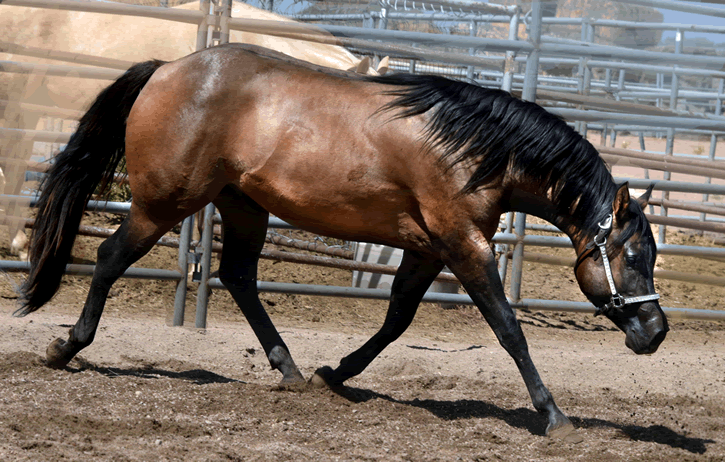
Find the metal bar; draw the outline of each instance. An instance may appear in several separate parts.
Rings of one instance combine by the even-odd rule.
[[[211,272],[213,226],[212,219],[215,212],[215,208],[213,204],[209,204],[205,207],[204,214],[204,223],[201,242],[202,254],[201,259],[201,278],[197,293],[197,300],[195,325],[198,329],[206,327],[209,292],[209,287],[208,283]]]
[[[208,40],[209,30],[210,24],[209,20],[214,18],[210,15],[211,9],[211,0],[199,0],[199,11],[195,13],[199,14],[196,24],[198,24],[195,48],[197,51],[205,49],[209,45]]]
[[[124,72],[115,69],[74,66],[54,64],[45,64],[9,61],[0,61],[0,72],[23,74],[41,74],[47,76],[54,76],[69,77],[91,79],[114,80],[121,76]]]
[[[65,144],[69,141],[72,134],[70,133],[61,133],[49,131],[24,129],[6,128],[0,127],[0,137],[5,137],[18,140],[36,141],[54,143],[61,143]]]
[[[531,10],[531,22],[529,26],[529,39],[533,48],[528,57],[525,70],[524,85],[522,92],[522,99],[525,101],[536,102],[537,83],[539,66],[541,30],[542,9],[540,0],[533,0]],[[516,302],[520,299],[523,265],[524,239],[526,219],[526,215],[522,213],[516,213],[515,224],[515,231],[517,239],[514,246],[511,273],[511,281],[510,290],[511,296]]]
[[[137,279],[162,280],[169,280],[176,281],[183,277],[178,271],[170,270],[142,268],[128,268],[121,277]],[[92,276],[96,265],[68,264],[63,274],[81,276]],[[0,269],[9,272],[28,272],[30,268],[30,262],[0,260]]]
[[[179,272],[184,276],[178,281],[174,302],[174,312],[172,326],[183,326],[184,322],[186,299],[188,284],[188,259],[193,228],[194,214],[182,221],[181,232],[179,241],[178,258]]]
[[[706,15],[725,18],[725,10],[719,8],[706,6],[689,2],[676,1],[672,0],[618,0],[618,1],[631,4],[635,4],[657,8],[663,8],[672,10]]]
[[[681,128],[700,129],[712,131],[725,131],[725,121],[701,118],[689,117],[691,118],[648,115],[640,114],[629,114],[591,110],[579,110],[575,109],[546,107],[545,109],[550,112],[568,120],[577,121],[575,120],[585,121],[600,122],[609,124],[627,122],[635,122],[641,126]]]
[[[0,108],[4,109],[9,108],[16,110],[42,113],[43,115],[68,119],[80,119],[84,113],[80,111],[68,108],[57,107],[14,101],[0,99]]]
[[[611,148],[599,145],[594,147],[601,153],[610,154],[619,157],[632,158],[645,160],[649,160],[657,162],[662,162],[668,165],[681,165],[697,167],[713,170],[725,171],[725,162],[712,159],[707,161],[681,157],[677,155],[670,157],[663,155],[637,151],[620,148]]]
[[[501,89],[505,91],[511,92],[515,70],[515,63],[516,53],[513,51],[507,51],[505,56],[503,73],[501,83]],[[517,9],[516,13],[512,15],[509,23],[508,36],[508,40],[518,40],[519,11]]]
[[[718,93],[718,97],[715,101],[715,115],[720,116],[722,113],[722,101],[719,97],[720,93],[721,95],[725,89],[725,79],[721,78],[719,82]],[[711,162],[715,159],[717,143],[717,136],[712,132],[710,140],[710,145],[708,158]],[[707,202],[709,199],[709,194],[703,194],[702,199],[703,202]],[[700,217],[703,222],[706,218],[706,214],[702,213]],[[707,178],[706,183],[711,183],[711,178]]]
[[[645,169],[650,169],[673,173],[684,173],[684,174],[725,179],[725,171],[716,169],[710,170],[706,168],[680,165],[659,161],[655,161],[640,159],[629,157],[621,157],[609,154],[601,153],[600,156],[611,166],[624,166],[629,165],[639,167]]]
[[[641,22],[592,18],[588,20],[596,26],[607,27],[617,27],[634,29],[657,30],[681,30],[693,32],[716,33],[725,33],[725,26],[672,23],[663,23]],[[543,23],[549,25],[571,25],[575,26],[581,24],[583,18],[548,17],[543,19]]]
[[[201,18],[201,14],[197,11],[172,8],[143,6],[123,4],[107,2],[89,1],[63,0],[2,0],[1,5],[9,5],[63,10],[70,11],[82,11],[96,13],[146,17],[187,23],[192,24],[198,24]]]
[[[322,30],[332,34],[340,41],[330,44],[345,45],[344,39],[381,40],[388,42],[411,42],[423,45],[451,46],[461,48],[474,48],[491,52],[513,51],[531,53],[534,49],[532,44],[521,41],[417,32],[384,30],[319,24],[313,26],[305,24],[251,19],[233,18],[229,21],[231,29],[304,40],[315,41],[329,38]],[[677,55],[670,53],[644,51],[598,45],[582,46],[550,44],[539,44],[537,48],[542,54],[565,55],[574,54],[591,57],[638,60],[661,61],[676,61],[682,64],[706,65],[722,67],[725,62],[725,58],[685,54]]]
[[[390,300],[390,290],[382,289],[367,289],[348,287],[257,281],[257,288],[260,292],[297,294],[304,295],[387,300]],[[585,313],[594,313],[595,309],[591,304],[583,302],[548,300],[523,299],[519,301],[508,300],[512,307],[539,310],[562,311]],[[725,311],[699,310],[693,309],[662,307],[666,314],[674,318],[697,320],[709,320],[718,321],[725,320]],[[423,297],[423,302],[434,303],[459,304],[474,304],[470,297],[464,294],[456,294],[429,292]],[[215,278],[209,281],[211,288],[223,289],[225,288],[219,279]]]
[[[102,57],[56,50],[31,47],[13,43],[4,42],[0,42],[0,53],[6,53],[69,62],[80,64],[123,70],[124,71],[131,67],[134,63],[130,61]]]
[[[674,112],[677,108],[678,88],[679,84],[678,82],[679,76],[673,72],[671,79],[671,89],[669,109]],[[666,141],[665,156],[673,156],[675,132],[672,128],[668,128]],[[684,39],[682,31],[678,30],[676,34],[675,53],[677,54],[681,53]],[[665,243],[666,237],[666,226],[664,225],[659,227],[658,238],[658,243]],[[668,213],[667,206],[660,206],[660,215],[665,218]],[[663,190],[662,195],[662,201],[669,200],[669,192]],[[663,177],[665,181],[670,180],[671,176],[670,172],[665,172]]]
[[[703,214],[708,213],[712,215],[716,215],[725,216],[725,207],[711,206],[670,200],[663,204],[660,199],[650,198],[649,203],[651,205],[664,205],[671,208],[682,210],[700,212]]]

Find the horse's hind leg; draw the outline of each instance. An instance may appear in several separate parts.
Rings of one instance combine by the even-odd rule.
[[[439,260],[425,256],[420,253],[406,250],[393,282],[391,298],[385,321],[381,329],[360,348],[341,360],[340,364],[334,371],[329,367],[324,367],[317,370],[313,379],[313,384],[322,385],[320,378],[329,386],[339,386],[346,380],[362,372],[382,350],[402,335],[409,326],[425,293],[445,265]]]
[[[256,284],[258,259],[265,240],[269,213],[247,196],[227,186],[213,202],[221,213],[223,221],[223,249],[219,273],[221,281],[229,291],[243,313],[261,344],[273,368],[279,370],[283,375],[281,385],[304,383],[304,378],[293,361],[288,349],[259,300]]]
[[[148,219],[145,213],[132,205],[131,212],[115,233],[100,245],[97,252],[97,261],[88,295],[80,318],[70,330],[68,340],[57,339],[50,344],[46,352],[48,366],[59,368],[65,367],[75,355],[93,341],[105,304],[110,287],[124,272],[128,267],[147,253],[162,235],[173,226],[173,222],[160,224]]]

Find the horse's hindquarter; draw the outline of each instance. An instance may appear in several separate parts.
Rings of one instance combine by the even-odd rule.
[[[178,183],[181,179],[166,178],[179,169],[168,169],[169,164],[179,162],[185,166],[185,182],[191,190],[205,189],[204,195],[215,194],[226,184],[234,184],[268,211],[305,229],[342,238],[377,242],[423,250],[431,250],[430,218],[456,205],[449,201],[462,187],[457,178],[444,172],[434,153],[424,152],[421,134],[426,122],[422,117],[395,119],[392,112],[380,112],[380,108],[392,97],[381,94],[386,87],[363,80],[320,71],[312,66],[303,66],[275,54],[269,58],[234,47],[196,54],[170,65],[164,76],[137,103],[139,115],[146,108],[156,114],[145,114],[154,130],[165,135],[157,138],[156,149],[166,149],[167,156],[157,156],[152,168],[136,174],[154,179],[153,183]],[[163,200],[162,196],[179,194],[179,187],[171,187],[166,191],[153,190],[155,200]],[[129,152],[129,172],[135,163],[134,152]],[[185,201],[193,201],[192,195],[184,191]],[[151,104],[152,100],[162,100],[163,104]]]

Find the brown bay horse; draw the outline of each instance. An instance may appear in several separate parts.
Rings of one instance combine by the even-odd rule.
[[[125,155],[133,199],[130,213],[115,234],[99,246],[97,264],[83,312],[66,340],[57,339],[47,348],[48,365],[61,368],[93,341],[109,289],[119,276],[179,221],[213,201],[223,217],[224,243],[219,275],[260,340],[271,364],[282,373],[284,384],[304,381],[287,348],[261,304],[256,290],[257,266],[270,212],[308,231],[344,239],[371,242],[403,248],[405,253],[392,288],[389,311],[382,327],[363,347],[342,359],[338,368],[321,367],[312,381],[335,386],[358,374],[408,327],[427,288],[445,264],[458,277],[521,372],[536,410],[548,417],[547,435],[566,436],[574,429],[539,377],[498,275],[491,241],[502,213],[516,209],[548,220],[569,234],[579,258],[574,272],[582,291],[596,307],[626,334],[626,345],[636,353],[653,354],[669,330],[654,290],[653,272],[657,248],[642,209],[649,195],[631,199],[626,185],[617,186],[595,149],[562,121],[535,104],[517,100],[507,93],[438,77],[405,75],[366,77],[314,66],[256,46],[226,45],[202,51],[170,63],[151,61],[135,65],[96,98],[64,151],[60,153],[44,181],[30,247],[31,272],[23,288],[22,315],[35,311],[52,298],[59,286],[87,200],[107,182]]]

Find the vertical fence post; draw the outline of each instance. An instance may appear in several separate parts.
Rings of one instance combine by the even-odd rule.
[[[478,26],[478,22],[475,20],[471,20],[469,27],[469,36],[473,37],[477,37]],[[474,79],[474,66],[470,64],[467,68],[467,77],[470,81]],[[474,56],[476,51],[472,46],[468,51],[470,56]]]
[[[616,101],[620,101],[621,99],[620,93],[623,91],[624,87],[626,71],[625,69],[620,69],[619,74],[617,90],[617,93],[615,97]],[[613,126],[611,134],[611,147],[616,147],[616,139],[617,135],[616,128]]]
[[[536,90],[538,78],[539,65],[542,16],[541,0],[535,0],[532,2],[531,17],[531,21],[529,29],[529,39],[534,47],[528,56],[525,72],[524,83],[522,94],[522,100],[535,102],[536,98]],[[515,302],[520,300],[523,263],[523,255],[524,249],[523,238],[525,231],[526,215],[522,213],[516,213],[515,231],[517,236],[517,242],[514,248],[511,275],[511,288],[510,293],[511,297]]]
[[[199,0],[200,7],[200,11],[204,14],[198,28],[196,42],[196,50],[198,51],[206,48],[208,44],[209,20],[211,4],[211,0]]]
[[[577,92],[580,96],[584,94],[584,81],[585,71],[588,67],[586,64],[587,60],[586,56],[580,56],[577,71]],[[587,38],[589,19],[587,18],[582,18],[581,22],[580,41],[585,42]],[[574,124],[574,129],[581,134],[582,130],[583,122],[578,120]],[[580,110],[584,108],[582,104],[576,106]]]
[[[197,293],[197,302],[195,323],[195,327],[200,328],[205,328],[207,324],[207,313],[208,301],[210,290],[208,283],[211,271],[212,250],[213,236],[213,217],[215,213],[215,206],[210,203],[204,208],[204,222],[201,240],[202,255],[201,258],[201,278]]]
[[[583,95],[588,96],[590,93],[592,74],[591,68],[588,63],[590,58],[586,58],[584,62],[583,91]],[[594,25],[587,21],[586,30],[586,41],[590,43],[594,41]],[[587,139],[588,126],[587,122],[583,121],[580,127],[582,136]],[[582,109],[584,108],[582,105]]]
[[[608,67],[605,71],[605,76],[604,89],[605,93],[609,93],[611,84],[612,76],[612,69]],[[604,123],[601,134],[600,143],[601,145],[606,146],[606,142],[608,134],[609,125],[606,123]]]
[[[718,89],[718,94],[716,100],[715,99],[716,106],[714,111],[716,116],[722,115],[722,102],[721,96],[725,88],[725,79],[720,78]],[[708,157],[711,161],[715,159],[716,154],[717,140],[717,135],[713,132],[710,139],[710,146],[709,153]],[[702,199],[703,202],[707,202],[709,199],[709,194],[703,194]],[[705,221],[706,217],[706,213],[701,213],[700,218],[701,221]],[[706,178],[706,183],[710,185],[712,178]]]
[[[501,89],[510,93],[513,85],[513,77],[515,70],[515,61],[516,53],[512,51],[507,51],[505,57],[504,66],[504,70]],[[499,275],[503,285],[505,285],[508,263],[508,254],[510,247],[507,243],[500,246],[501,252],[498,265]],[[508,40],[518,40],[518,28],[520,11],[517,7],[516,11],[512,16],[509,25]],[[507,212],[505,220],[505,233],[512,233],[514,212]]]
[[[511,92],[513,85],[513,76],[515,72],[516,65],[515,60],[517,54],[513,51],[507,51],[505,55],[504,70],[501,89],[508,92]],[[511,17],[509,24],[508,40],[518,40],[518,31],[520,11],[517,9],[515,13]]]
[[[186,295],[188,286],[188,258],[194,218],[193,215],[183,220],[181,227],[181,232],[180,236],[178,262],[181,278],[177,284],[174,305],[173,326],[183,326],[184,322],[185,312]]]
[[[670,100],[670,111],[676,111],[677,107],[678,94],[679,90],[679,80],[677,72],[672,73]],[[674,147],[675,129],[671,127],[667,129],[667,135],[665,152],[665,156],[674,156]],[[682,53],[684,37],[683,32],[678,29],[676,34],[675,49],[676,54]],[[666,240],[666,225],[662,224],[659,226],[658,243],[664,244]],[[660,207],[660,215],[664,217],[668,216],[668,209],[663,203]],[[662,201],[669,200],[669,191],[662,191]],[[665,181],[671,180],[671,172],[665,171],[663,177]],[[675,64],[674,68],[678,67]]]

